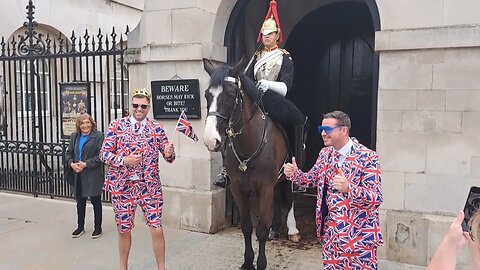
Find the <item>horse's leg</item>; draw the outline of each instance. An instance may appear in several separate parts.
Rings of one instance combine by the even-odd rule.
[[[301,238],[299,232],[299,231],[297,228],[296,222],[294,214],[294,201],[292,201],[291,207],[288,213],[287,218],[287,223],[289,240],[293,241],[294,242],[299,242]]]
[[[267,264],[267,260],[265,251],[265,247],[272,219],[272,208],[274,193],[274,188],[264,184],[263,190],[263,194],[259,199],[260,205],[259,218],[258,223],[256,229],[256,233],[259,244],[259,251],[257,261],[257,269],[262,270],[266,269]]]
[[[278,239],[280,234],[280,229],[282,216],[281,212],[282,204],[282,193],[281,189],[280,184],[276,184],[274,192],[273,209],[273,214],[272,225],[269,232],[268,239],[271,240]]]
[[[254,253],[252,245],[252,239],[253,227],[250,213],[250,209],[248,199],[248,195],[241,191],[239,191],[240,187],[235,186],[232,182],[231,191],[236,203],[239,210],[241,224],[241,228],[244,238],[245,249],[244,250],[244,262],[240,269],[251,270],[255,269],[253,263],[254,257]]]

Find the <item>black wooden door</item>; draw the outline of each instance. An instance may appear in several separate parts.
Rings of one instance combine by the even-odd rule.
[[[292,55],[295,67],[294,88],[289,92],[288,97],[301,108],[303,112],[309,116],[312,126],[307,138],[307,155],[304,169],[309,169],[314,163],[323,144],[320,134],[316,130],[316,126],[322,123],[322,114],[336,110],[342,110],[351,116],[352,123],[351,136],[355,137],[363,144],[371,148],[375,148],[376,90],[374,79],[375,72],[374,67],[376,60],[373,49],[374,39],[374,31],[370,15],[367,6],[357,3],[341,3],[328,6],[311,13],[296,25],[289,37],[285,47]]]
[[[314,83],[318,92],[317,99],[317,103],[321,109],[326,111],[341,110],[347,113],[351,118],[352,124],[351,135],[355,137],[364,145],[371,147],[371,127],[372,93],[373,89],[372,84],[372,67],[373,51],[366,35],[359,34],[333,38],[321,53],[316,70],[318,72]]]

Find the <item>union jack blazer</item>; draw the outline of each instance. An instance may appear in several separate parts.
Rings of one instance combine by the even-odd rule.
[[[160,153],[164,154],[165,147],[168,142],[168,139],[164,131],[163,126],[148,119],[143,127],[137,135],[133,130],[134,129],[129,117],[125,117],[112,121],[106,134],[100,154],[100,159],[109,166],[104,185],[104,190],[114,193],[120,191],[125,184],[126,180],[138,178],[146,183],[147,189],[150,193],[161,187],[158,164]],[[132,153],[142,154],[142,160],[138,165],[134,167],[123,165],[124,158]],[[175,152],[169,158],[163,157],[166,161],[172,163],[175,159]]]
[[[356,253],[358,258],[366,250],[373,251],[374,256],[371,267],[364,269],[376,269],[376,248],[380,245],[384,245],[379,223],[379,207],[383,200],[381,185],[381,172],[377,153],[360,144],[356,139],[352,138],[353,146],[342,165],[338,166],[338,156],[334,157],[336,152],[333,147],[326,147],[321,150],[315,164],[310,171],[305,173],[298,169],[289,180],[293,181],[298,185],[310,188],[318,187],[316,213],[317,236],[319,240],[323,241],[324,257],[324,263],[327,270],[329,263],[335,270],[341,264],[340,260]],[[343,171],[345,176],[350,181],[348,193],[341,193],[333,188],[333,178],[338,173],[339,166]],[[322,199],[325,205],[327,209],[322,209]],[[349,254],[349,256],[342,256],[342,254]],[[324,229],[322,233],[322,225],[324,225]],[[357,269],[354,263],[353,268]]]

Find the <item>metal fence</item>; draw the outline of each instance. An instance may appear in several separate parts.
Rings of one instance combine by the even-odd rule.
[[[63,179],[63,167],[65,154],[69,141],[65,133],[77,114],[81,114],[79,101],[87,103],[86,109],[96,121],[98,130],[105,131],[110,121],[121,116],[128,106],[128,71],[123,58],[126,47],[126,32],[117,34],[114,28],[110,34],[104,34],[99,28],[98,33],[91,34],[87,31],[79,37],[73,31],[69,39],[61,33],[51,33],[40,28],[34,18],[34,6],[31,0],[26,8],[28,21],[24,23],[24,33],[6,39],[2,37],[0,44],[0,99],[0,189],[29,193],[36,195],[48,195],[52,197],[72,197],[70,187]],[[66,105],[65,92],[60,91],[64,84],[74,86],[78,84],[89,86],[87,94],[83,99],[74,95],[70,96],[71,100]],[[103,199],[108,201],[107,194],[103,194]],[[70,116],[70,123],[66,120]]]

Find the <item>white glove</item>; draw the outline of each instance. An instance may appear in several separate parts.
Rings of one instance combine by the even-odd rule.
[[[269,90],[273,91],[274,92],[283,96],[286,96],[287,92],[287,87],[285,83],[284,82],[270,81],[269,82]]]
[[[257,88],[261,91],[265,92],[269,89],[269,85],[270,81],[263,79],[262,79],[258,81],[256,87],[257,85]]]

